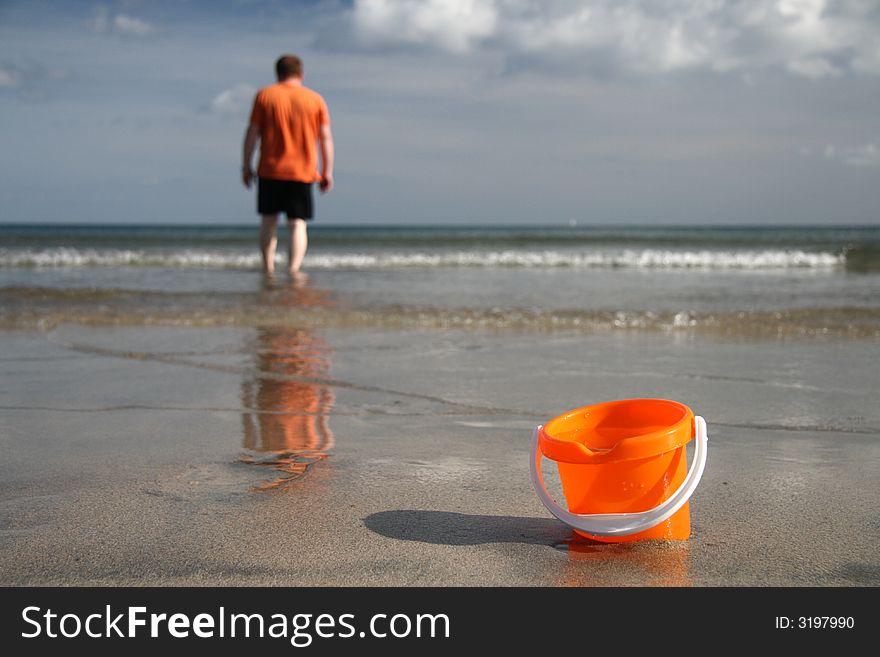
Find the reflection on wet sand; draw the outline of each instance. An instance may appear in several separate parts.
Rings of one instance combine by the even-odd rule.
[[[262,280],[257,299],[259,305],[264,306],[293,307],[326,307],[335,305],[331,293],[327,290],[313,286],[307,274],[301,273],[295,278],[290,280],[279,280],[275,278],[266,278]]]
[[[555,545],[556,549],[567,550],[568,556],[566,564],[558,576],[556,586],[618,586],[621,582],[620,576],[622,568],[632,574],[637,585],[657,587],[663,586],[682,587],[693,586],[690,571],[690,549],[688,541],[641,541],[630,543],[603,543],[591,540],[572,532],[571,537]]]
[[[309,330],[297,328],[257,328],[255,351],[255,372],[242,382],[243,432],[244,462],[271,466],[283,475],[258,486],[258,491],[277,488],[303,475],[312,464],[327,457],[334,444],[334,437],[329,425],[329,414],[334,402],[334,394],[331,388],[320,380],[326,378],[329,370],[329,349],[324,340]],[[323,305],[327,300],[320,292],[307,287],[267,285],[260,294],[261,302],[273,305]]]

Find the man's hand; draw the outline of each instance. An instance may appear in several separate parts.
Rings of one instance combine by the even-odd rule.
[[[329,123],[325,123],[320,128],[319,138],[322,164],[321,168],[322,176],[319,184],[319,188],[322,193],[327,193],[333,189],[334,153],[333,137]]]
[[[255,177],[254,172],[250,167],[242,167],[242,181],[245,187],[249,189]]]
[[[251,167],[256,146],[260,136],[260,129],[258,125],[250,124],[245,133],[242,154],[242,181],[245,187],[249,189],[255,177],[255,173]]]

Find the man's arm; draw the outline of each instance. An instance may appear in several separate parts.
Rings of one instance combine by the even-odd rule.
[[[259,126],[252,124],[247,128],[244,138],[243,149],[242,180],[246,188],[250,188],[255,175],[251,164],[256,147],[259,140],[260,132]]]
[[[330,123],[321,125],[319,136],[322,165],[322,169],[321,180],[319,184],[320,190],[325,193],[333,189],[334,146]]]

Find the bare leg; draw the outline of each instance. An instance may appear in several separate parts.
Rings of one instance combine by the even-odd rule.
[[[307,226],[306,221],[300,218],[289,219],[290,238],[289,245],[289,260],[288,273],[295,276],[299,271],[308,245]]]
[[[277,241],[276,234],[276,229],[278,218],[276,213],[271,215],[262,215],[262,220],[260,234],[260,245],[263,261],[263,270],[265,274],[270,275],[274,274],[274,264]]]

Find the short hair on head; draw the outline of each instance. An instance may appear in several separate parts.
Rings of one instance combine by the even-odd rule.
[[[301,59],[294,55],[282,55],[276,62],[275,68],[278,80],[282,81],[291,77],[302,77],[303,72],[303,68]]]

